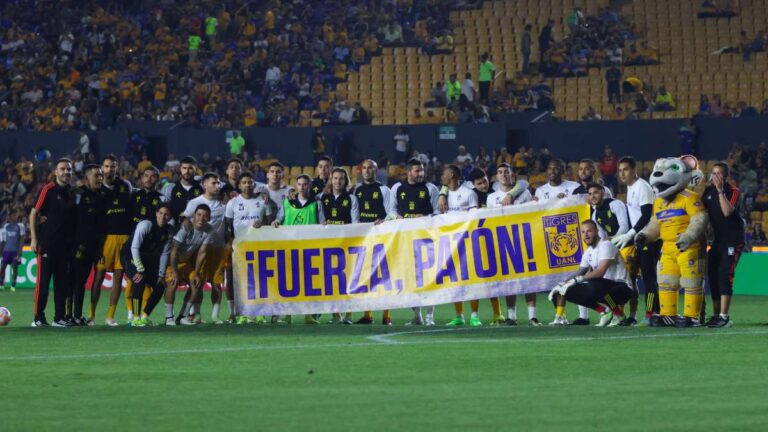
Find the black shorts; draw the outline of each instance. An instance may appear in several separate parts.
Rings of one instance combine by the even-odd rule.
[[[159,258],[157,257],[151,258],[142,256],[142,261],[146,270],[143,273],[143,280],[142,285],[147,285],[154,286],[157,284],[159,277]],[[120,258],[126,276],[132,279],[138,272],[138,271],[133,261],[130,251],[121,253]]]
[[[578,283],[571,287],[566,291],[565,298],[567,301],[589,308],[594,309],[599,305],[609,304],[605,297],[610,296],[610,298],[615,305],[623,305],[632,297],[632,289],[624,282],[619,282],[601,278],[588,280]]]
[[[733,284],[736,267],[742,251],[744,247],[743,243],[739,244],[713,244],[708,253],[708,279],[710,292],[713,297],[718,297],[722,295],[732,296],[733,292]]]

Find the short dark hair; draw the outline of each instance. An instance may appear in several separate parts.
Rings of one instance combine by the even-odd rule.
[[[285,168],[283,164],[277,161],[274,161],[269,164],[267,168],[267,172],[270,168],[274,167],[278,167],[281,169],[279,170],[284,170]]]
[[[628,156],[626,156],[619,159],[618,164],[626,163],[627,164],[633,169],[635,169],[637,164],[637,162],[634,157]]]
[[[253,180],[254,178],[252,174],[250,172],[246,171],[242,173],[241,174],[238,179],[238,183],[244,178],[249,178]]]
[[[597,188],[602,191],[604,191],[604,187],[598,183],[596,182],[592,182],[587,185],[586,190],[588,191],[593,188]]]
[[[228,160],[226,164],[226,167],[230,167],[228,166],[233,163],[237,163],[243,166],[244,164],[242,160],[236,157],[233,157]]]
[[[141,174],[143,175],[145,172],[149,171],[153,171],[159,175],[159,169],[153,165],[150,165],[143,170]]]
[[[118,157],[113,154],[108,154],[102,159],[102,163],[105,161],[110,160],[116,163],[118,162]]]
[[[100,170],[100,166],[96,164],[86,164],[83,169],[83,173],[84,175],[88,175],[91,171],[96,170]]]
[[[550,160],[549,164],[554,163],[559,167],[561,171],[565,171],[566,164],[565,164],[564,160],[558,158],[554,158]]]
[[[469,181],[473,182],[478,179],[486,178],[487,176],[486,172],[483,169],[479,168],[475,168],[469,173],[468,177]]]
[[[156,212],[163,208],[166,208],[172,215],[173,211],[170,204],[171,203],[162,202],[156,207]]]
[[[195,213],[201,209],[209,213],[210,216],[211,211],[210,207],[206,204],[199,204],[195,209]]]
[[[507,168],[511,171],[513,171],[512,167],[508,164],[509,163],[504,162],[497,165],[497,169],[503,167]]]
[[[301,179],[307,180],[306,181],[311,183],[311,179],[309,175],[305,174],[301,174],[296,177],[296,181],[297,181]]]
[[[180,164],[186,164],[197,165],[197,159],[190,155],[187,156],[185,156],[180,162]]]
[[[412,158],[408,160],[407,164],[410,168],[411,167],[418,165],[422,166],[424,165],[422,161],[416,158]]]
[[[579,161],[580,165],[582,163],[586,163],[592,166],[593,168],[596,165],[594,160],[589,158],[583,158]]]
[[[597,231],[597,225],[595,221],[591,219],[586,219],[581,222],[582,225],[587,224],[591,224]]]
[[[57,160],[55,166],[61,163],[66,163],[73,164],[73,161],[70,159],[65,157]]]
[[[204,183],[207,179],[211,178],[215,178],[217,180],[220,178],[218,174],[213,172],[208,172],[204,174],[201,180],[201,183]]]
[[[449,164],[444,166],[444,170],[448,170],[452,172],[453,177],[459,181],[461,181],[461,170],[454,164]]]
[[[320,161],[325,161],[329,162],[333,167],[333,161],[331,157],[326,155],[319,157],[317,164],[318,166]]]
[[[724,170],[726,178],[730,176],[730,167],[724,162],[717,162],[713,165],[713,169],[715,167],[720,167]]]

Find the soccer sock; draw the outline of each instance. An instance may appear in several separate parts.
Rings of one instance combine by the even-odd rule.
[[[556,306],[556,317],[564,317],[565,315],[565,306]]]
[[[516,307],[509,307],[508,310],[508,319],[512,320],[516,320],[517,319],[516,312]]]
[[[471,318],[479,318],[478,313],[473,311],[472,313],[471,311]]]
[[[454,305],[455,310],[457,318],[459,316],[463,316],[463,302],[455,302]]]
[[[648,292],[647,294],[646,292],[646,310],[645,314],[646,318],[650,318],[653,314],[654,306],[654,302],[656,297],[656,293],[652,292]]]
[[[389,319],[391,319],[391,314],[390,310],[384,310],[383,313],[383,318],[384,320]]]
[[[661,316],[673,316],[677,315],[677,306],[678,294],[676,290],[660,290],[658,294],[659,295],[660,311]]]
[[[700,315],[702,306],[703,298],[703,291],[700,287],[695,293],[686,292],[684,298],[684,316],[699,320]]]
[[[490,299],[491,304],[494,317],[497,317],[501,315],[501,312],[499,298],[495,297]]]
[[[130,315],[133,311],[133,304],[131,300],[132,298],[133,286],[133,282],[129,279],[127,282],[126,287],[124,292],[126,301],[126,308],[129,314]]]
[[[139,316],[139,311],[143,312],[145,309],[148,303],[150,297],[152,293],[152,289],[151,288],[147,286],[144,290],[142,296],[142,300],[140,305],[140,309],[139,309],[134,308],[135,313]]]
[[[220,303],[216,303],[212,305],[212,314],[211,316],[213,321],[218,321],[219,315],[219,313]]]
[[[201,308],[202,302],[199,303],[195,304],[194,303],[193,307],[190,312],[191,314],[195,315],[196,320],[201,319],[201,315],[202,307]]]
[[[187,316],[189,313],[191,307],[191,303],[185,302],[184,302],[180,311],[180,316],[183,317]]]
[[[426,309],[426,316],[429,318],[433,318],[434,312],[434,305],[430,306],[427,306]]]
[[[527,307],[528,311],[528,316],[529,320],[532,319],[536,318],[536,306],[529,306]]]
[[[373,319],[373,315],[372,311],[365,311],[363,317],[363,318],[368,319]],[[388,311],[385,311],[385,317],[387,312]]]
[[[133,310],[138,311],[140,310],[141,306],[141,301],[143,301],[139,298],[131,298],[131,301]],[[133,316],[136,318],[137,318],[141,317],[138,315]]]
[[[166,313],[166,318],[172,318],[174,317],[173,310],[173,304],[166,303],[165,305]]]
[[[114,319],[115,312],[116,308],[116,305],[110,304],[108,308],[107,314],[107,319]]]
[[[236,312],[234,300],[227,300],[228,307],[230,312],[230,315],[236,315]]]
[[[579,313],[579,317],[582,319],[589,319],[589,309],[583,306],[578,306]]]
[[[479,311],[479,300],[471,300],[470,303],[472,313],[476,313],[475,314]]]

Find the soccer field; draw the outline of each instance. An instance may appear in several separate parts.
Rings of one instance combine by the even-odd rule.
[[[768,327],[764,326],[768,301],[765,297],[735,297],[732,315],[738,325],[729,329],[539,327],[468,328],[381,326],[230,325],[164,328],[31,328],[32,292],[0,293],[0,303],[15,314],[10,327],[0,328],[0,431],[53,430],[305,430],[310,431],[485,430],[766,430],[768,423]],[[541,295],[539,313],[542,323],[552,320],[552,309]],[[438,323],[452,319],[452,306],[437,308]],[[410,318],[410,311],[397,311],[393,317],[397,324]],[[490,319],[488,302],[481,302],[484,321]],[[126,316],[121,302],[118,319]],[[568,316],[578,316],[573,307]]]

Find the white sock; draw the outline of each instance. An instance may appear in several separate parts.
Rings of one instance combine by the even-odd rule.
[[[508,310],[508,318],[511,320],[517,320],[516,311],[516,307],[509,307]]]
[[[212,320],[217,322],[219,314],[220,303],[214,303],[212,307]]]
[[[234,300],[228,300],[227,303],[229,308],[230,314],[231,315],[236,315],[235,306]]]
[[[720,317],[724,319],[728,319],[729,317],[729,315],[727,314],[720,313]]]
[[[133,311],[128,311],[127,314],[127,320],[130,321],[134,319],[134,315]]]
[[[432,317],[434,313],[434,310],[435,306],[433,305],[431,306],[427,306],[426,309],[426,314],[428,317]]]
[[[413,307],[412,309],[414,312],[414,319],[421,320],[422,318],[421,308],[419,307]]]
[[[589,319],[589,309],[586,307],[582,306],[578,306],[579,313],[579,317],[583,319]]]
[[[191,303],[184,302],[181,309],[181,315],[182,317],[186,316],[190,313]]]
[[[529,306],[527,307],[528,311],[528,316],[529,320],[535,318],[536,318],[536,306]]]
[[[474,318],[478,318],[478,313],[476,312],[472,312],[471,314],[471,318],[474,319]]]
[[[168,317],[172,318],[174,317],[173,310],[173,304],[169,304],[167,303],[165,304],[166,314],[167,319]]]

